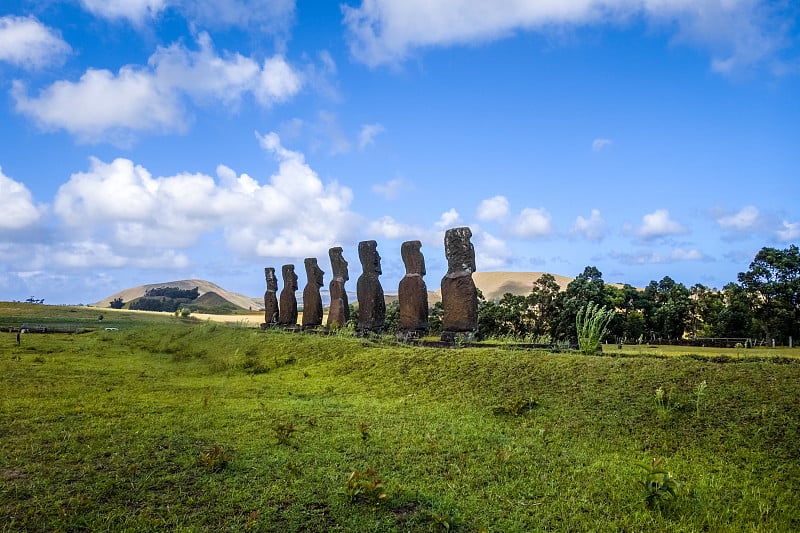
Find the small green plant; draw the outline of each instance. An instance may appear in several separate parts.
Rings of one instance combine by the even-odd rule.
[[[371,469],[364,471],[355,470],[350,473],[345,484],[344,490],[347,497],[352,503],[361,502],[377,507],[387,496],[385,490],[386,482],[378,477],[376,472]]]
[[[656,409],[657,414],[660,418],[664,418],[668,417],[672,409],[670,405],[669,396],[666,390],[660,385],[655,391],[654,396],[654,402]]]
[[[600,343],[602,339],[608,332],[608,326],[615,314],[615,310],[601,306],[593,302],[589,302],[586,306],[582,307],[578,312],[576,316],[576,325],[579,349],[581,353],[588,355],[596,354],[600,350]]]
[[[200,453],[199,458],[202,465],[212,472],[218,472],[224,469],[231,460],[231,455],[220,446],[215,444],[213,447],[206,451]]]
[[[494,414],[501,415],[521,416],[533,409],[538,405],[538,401],[535,398],[513,397],[505,400],[502,405],[493,408]]]
[[[295,425],[291,422],[282,422],[278,421],[273,424],[272,428],[274,431],[279,444],[288,445],[292,436],[296,431]]]
[[[701,404],[705,395],[707,387],[707,382],[704,380],[698,384],[695,389],[695,398],[696,416],[700,417]]]
[[[680,485],[675,479],[671,477],[670,473],[661,467],[662,458],[654,458],[650,464],[637,463],[637,466],[641,467],[644,471],[644,478],[638,481],[638,484],[642,490],[641,495],[641,500],[649,508],[660,508],[677,498],[677,491]]]
[[[368,431],[370,426],[366,423],[362,421],[359,425],[359,430],[361,437],[362,441],[366,441],[369,437],[370,436]]]

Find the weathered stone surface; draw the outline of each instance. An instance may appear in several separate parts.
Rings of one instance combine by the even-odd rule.
[[[348,265],[342,254],[343,251],[341,247],[329,248],[329,255],[333,272],[333,276],[329,286],[330,299],[331,299],[327,321],[326,325],[330,328],[344,327],[347,323],[350,315],[348,298],[345,287],[345,282],[349,280]]]
[[[466,227],[460,227],[447,230],[444,241],[446,255],[448,263],[448,272],[442,280],[441,287],[443,311],[442,324],[442,339],[452,339],[455,333],[473,333],[477,331],[477,310],[478,306],[477,289],[472,278],[472,274],[475,270],[475,251],[470,239],[472,235],[470,228]]]
[[[304,328],[308,328],[321,326],[323,317],[323,308],[320,293],[320,289],[323,285],[323,277],[324,273],[319,267],[316,258],[306,258],[304,262],[307,275],[307,282],[303,292],[303,309],[302,324]]]
[[[298,287],[297,282],[298,278],[294,270],[294,265],[288,264],[282,266],[282,274],[284,286],[280,294],[280,305],[278,322],[281,326],[285,326],[293,327],[297,326],[298,309],[295,291]]]
[[[266,291],[264,295],[265,315],[265,326],[269,327],[277,323],[279,310],[277,295],[277,291],[278,287],[277,278],[275,274],[275,269],[271,267],[264,268],[266,283]]]
[[[428,317],[428,297],[427,288],[423,278],[426,273],[424,257],[421,251],[421,241],[406,241],[401,244],[401,256],[406,268],[406,274],[399,284],[398,292],[399,306],[398,338],[404,339],[423,336],[427,333],[429,328]]]
[[[381,268],[380,257],[377,251],[377,243],[373,240],[360,242],[358,247],[359,257],[362,267],[362,272],[357,281],[357,296],[359,307],[358,314],[357,331],[359,335],[365,336],[371,333],[381,333],[384,327],[386,310],[383,290],[378,276],[382,273]]]

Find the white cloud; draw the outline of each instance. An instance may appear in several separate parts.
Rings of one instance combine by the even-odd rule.
[[[600,241],[606,236],[607,230],[607,224],[601,216],[600,211],[596,209],[592,209],[589,219],[582,216],[578,216],[571,229],[572,235],[579,235],[589,240]]]
[[[509,233],[517,237],[524,238],[535,238],[549,236],[553,231],[552,218],[549,212],[543,208],[525,208],[515,220],[509,228]]]
[[[139,24],[143,22],[145,18],[150,18],[154,17],[167,6],[165,0],[81,0],[82,7],[96,16],[109,19],[127,19],[135,24]]]
[[[745,206],[738,212],[732,215],[723,216],[717,219],[718,224],[724,229],[732,231],[741,232],[755,229],[760,223],[760,212],[755,206]]]
[[[359,7],[342,6],[351,53],[355,58],[371,66],[401,61],[420,48],[489,41],[509,36],[520,30],[537,31],[553,31],[565,26],[601,25],[643,19],[675,33],[675,41],[710,49],[712,56],[712,67],[715,71],[726,72],[773,59],[777,52],[791,44],[788,38],[790,25],[786,24],[778,7],[763,0],[585,0],[567,1],[555,0],[532,2],[506,0],[499,3],[468,0],[363,0]]]
[[[611,145],[613,140],[605,138],[595,138],[592,143],[592,151],[598,152]]]
[[[323,184],[301,154],[284,148],[275,133],[257,136],[261,146],[272,154],[278,163],[278,171],[263,185],[247,174],[237,175],[235,171],[224,165],[217,166],[217,178],[202,174],[183,173],[166,177],[153,177],[147,169],[121,157],[109,163],[93,158],[88,171],[76,173],[58,190],[53,210],[76,242],[90,242],[94,245],[65,252],[63,257],[72,257],[70,265],[84,261],[109,266],[135,264],[136,258],[147,256],[162,257],[172,254],[172,266],[187,261],[179,250],[196,244],[203,235],[221,230],[229,248],[244,256],[303,257],[323,254],[338,242],[342,242],[354,232],[357,216],[348,209],[353,196],[350,190],[335,183]]]
[[[257,100],[264,106],[269,106],[273,104],[286,102],[299,92],[303,83],[301,75],[287,63],[283,56],[277,55],[265,60],[261,72],[255,92]]]
[[[782,241],[786,242],[795,241],[800,239],[800,222],[791,223],[787,221],[783,221],[781,229],[777,230],[776,234],[778,238]]]
[[[479,205],[477,211],[477,216],[478,220],[486,221],[500,219],[508,215],[510,207],[508,199],[504,196],[499,195],[488,199],[483,200]]]
[[[52,30],[33,17],[3,16],[0,20],[0,61],[4,61],[26,69],[42,68],[48,65],[61,63],[65,55],[71,53],[71,47]]]
[[[397,222],[396,220],[389,216],[384,216],[379,219],[370,223],[368,227],[368,234],[393,240],[409,239],[414,238],[420,239],[426,233],[423,229],[413,226]]]
[[[688,249],[678,248],[673,250],[670,255],[670,258],[675,261],[692,261],[703,260],[707,257],[699,250],[695,249]]]
[[[476,260],[476,266],[478,270],[488,270],[500,268],[506,266],[512,255],[511,251],[506,242],[484,231],[478,231],[475,236]]]
[[[83,142],[111,141],[124,144],[137,132],[154,132],[185,131],[189,121],[184,102],[186,96],[201,104],[211,100],[235,105],[245,93],[252,92],[263,106],[285,101],[298,92],[302,83],[299,77],[280,55],[266,60],[262,69],[252,59],[236,54],[217,54],[208,35],[202,32],[197,38],[198,50],[189,50],[179,43],[159,49],[149,58],[147,67],[126,65],[115,74],[108,70],[88,69],[78,82],[57,81],[32,98],[21,83],[15,82],[12,91],[17,111],[32,117],[43,129],[65,129]]]
[[[170,0],[169,4],[173,4],[204,27],[236,27],[243,28],[254,27],[261,31],[282,32],[287,31],[294,18],[295,8],[295,0]]]
[[[0,230],[19,230],[36,224],[41,218],[44,211],[44,206],[36,205],[29,190],[22,184],[5,175],[0,166]]]
[[[374,143],[376,136],[385,131],[384,127],[378,123],[371,124],[363,124],[359,136],[359,148],[362,149]]]
[[[454,208],[451,209],[443,213],[442,214],[437,222],[434,224],[436,228],[443,229],[448,229],[452,227],[456,227],[461,221],[459,213]]]
[[[641,265],[644,264],[665,264],[682,261],[704,261],[708,259],[702,251],[695,249],[690,249],[676,248],[665,254],[652,251],[642,251],[634,253],[612,253],[610,255],[624,263]]]
[[[636,233],[641,239],[648,240],[674,235],[684,234],[689,231],[679,223],[671,219],[668,210],[664,209],[659,209],[651,213],[643,216],[642,223]]]
[[[372,186],[372,191],[377,194],[389,200],[396,198],[399,194],[401,192],[410,188],[402,178],[394,178],[383,184],[376,184]]]

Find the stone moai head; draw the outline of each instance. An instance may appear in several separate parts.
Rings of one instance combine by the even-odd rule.
[[[344,258],[342,254],[344,250],[340,247],[334,247],[329,249],[329,256],[331,263],[334,278],[340,278],[344,281],[349,280],[348,263]]]
[[[308,283],[319,287],[323,287],[323,278],[324,272],[319,268],[318,263],[316,258],[306,258],[304,261],[307,277]]]
[[[401,256],[406,268],[406,274],[418,274],[422,276],[426,275],[426,269],[423,255],[421,252],[421,242],[417,240],[413,241],[406,241],[401,244]]]
[[[294,265],[290,264],[282,265],[282,275],[284,283],[284,288],[287,288],[296,291],[298,288],[297,282],[298,278],[294,270]]]
[[[381,265],[381,258],[377,251],[377,242],[373,240],[359,242],[358,251],[360,260],[364,274],[373,274],[378,275],[382,274]]]
[[[476,270],[474,247],[470,240],[472,233],[469,227],[459,227],[446,230],[444,242],[445,246],[445,253],[448,263],[448,274],[462,272],[466,272],[470,274]]]
[[[265,270],[265,274],[267,290],[268,291],[276,292],[278,288],[277,278],[275,274],[275,269],[272,267],[268,267],[263,270]]]

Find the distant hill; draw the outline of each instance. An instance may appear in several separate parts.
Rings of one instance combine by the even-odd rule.
[[[112,299],[121,298],[126,303],[145,296],[147,290],[163,287],[175,287],[180,289],[189,290],[198,287],[199,297],[194,302],[210,308],[215,307],[231,306],[235,309],[248,310],[263,310],[263,301],[226,290],[213,283],[203,280],[191,279],[143,285],[126,289],[111,295],[93,304],[93,307],[108,308]]]
[[[473,279],[477,287],[482,293],[486,300],[500,300],[505,293],[521,296],[530,294],[534,284],[545,272],[478,272],[473,273]],[[560,275],[552,274],[562,292],[574,278]],[[431,305],[436,302],[441,300],[441,289],[429,291],[429,301]]]

